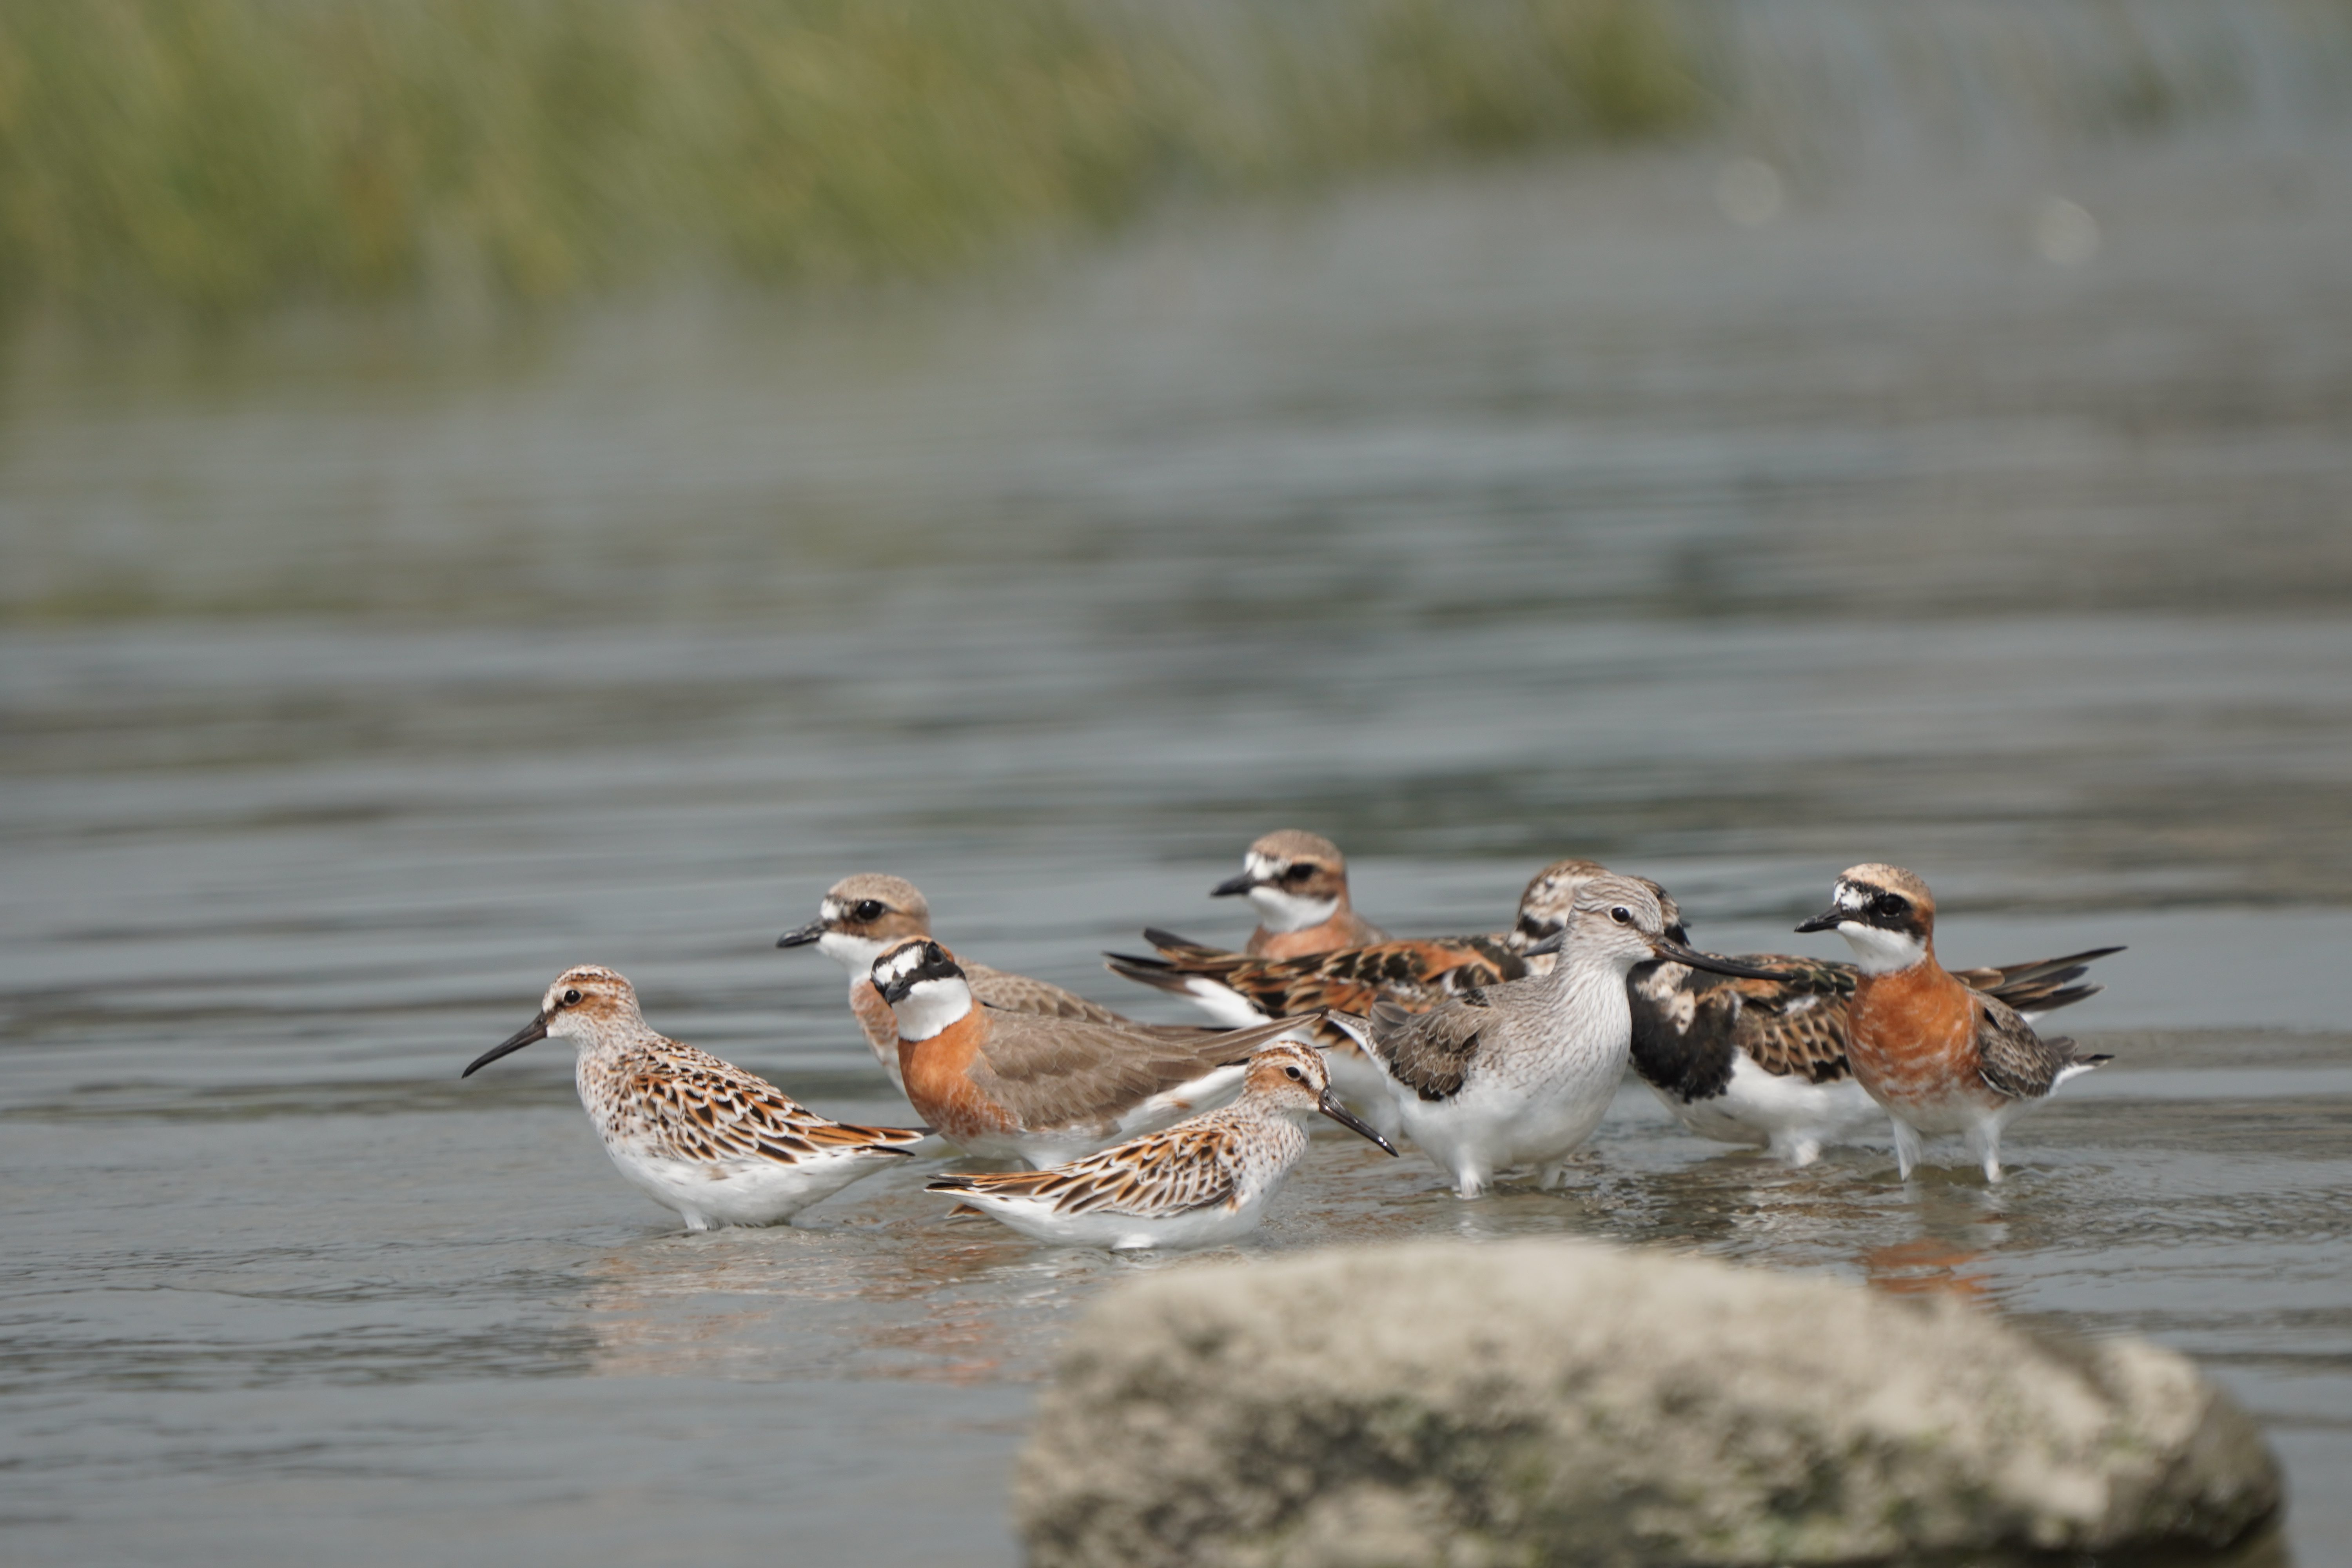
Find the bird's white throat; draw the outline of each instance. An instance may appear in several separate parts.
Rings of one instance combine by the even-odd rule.
[[[1926,958],[1925,943],[1909,932],[1887,930],[1852,921],[1841,922],[1837,929],[1852,947],[1862,973],[1874,975],[1897,973],[1911,968]]]
[[[1338,899],[1319,900],[1306,899],[1269,884],[1251,888],[1247,895],[1260,914],[1262,922],[1270,931],[1287,932],[1304,930],[1327,921],[1337,911]]]
[[[971,1010],[972,999],[968,983],[961,977],[923,980],[911,986],[906,997],[892,1005],[901,1039],[914,1041],[929,1039],[959,1021]]]
[[[836,931],[826,931],[819,938],[816,945],[820,952],[838,963],[855,978],[864,978],[869,975],[874,963],[884,950],[885,944],[879,941]]]

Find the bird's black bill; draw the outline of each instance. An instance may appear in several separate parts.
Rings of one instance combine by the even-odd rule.
[[[477,1058],[463,1070],[461,1078],[466,1078],[490,1063],[547,1037],[547,1015],[542,1013],[508,1039]]]
[[[1244,872],[1218,884],[1212,891],[1212,897],[1221,897],[1243,895],[1248,893],[1258,882],[1254,873]]]
[[[1327,1089],[1320,1098],[1318,1107],[1321,1113],[1372,1142],[1392,1156],[1399,1152],[1381,1134],[1350,1112]]]
[[[817,942],[825,933],[826,929],[823,921],[816,921],[784,932],[778,938],[775,945],[779,948],[791,948]]]
[[[1737,977],[1773,980],[1790,979],[1789,972],[1756,966],[1700,952],[1664,935],[1651,939],[1652,946],[1660,957],[1693,967]]]
[[[1850,917],[1844,910],[1834,907],[1802,922],[1793,929],[1800,933],[1811,933],[1834,930]]]
[[[1568,930],[1564,927],[1525,949],[1525,956],[1537,956],[1557,953],[1564,949],[1568,937]]]

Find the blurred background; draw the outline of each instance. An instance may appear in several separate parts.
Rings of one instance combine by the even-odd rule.
[[[1946,957],[1972,964],[2127,942],[2067,1028],[2124,1059],[2012,1135],[2022,1170],[1997,1200],[1961,1178],[1905,1194],[1866,1149],[1793,1174],[1684,1138],[1629,1094],[1581,1191],[1457,1205],[1420,1166],[1321,1145],[1265,1247],[1437,1232],[1601,1234],[1939,1290],[2189,1349],[2258,1409],[2295,1477],[2294,1562],[2352,1562],[2352,6],[2342,0],[89,0],[0,5],[0,1521],[14,1562],[644,1562],[875,1550],[891,1563],[1011,1563],[1003,1479],[1066,1314],[1133,1267],[945,1226],[914,1178],[863,1183],[793,1230],[686,1238],[612,1178],[551,1046],[457,1082],[569,963],[609,962],[637,981],[655,1026],[756,1068],[833,1114],[902,1120],[821,958],[771,948],[847,871],[913,878],[951,944],[1155,1017],[1182,1016],[1098,969],[1145,922],[1237,941],[1246,917],[1204,896],[1260,831],[1307,826],[1349,851],[1359,908],[1400,932],[1496,930],[1536,866],[1580,853],[1664,880],[1710,947],[1832,952],[1787,932],[1853,861],[1908,864],[1940,895]]]

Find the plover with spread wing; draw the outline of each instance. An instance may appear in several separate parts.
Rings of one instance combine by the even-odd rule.
[[[682,1217],[689,1230],[776,1224],[860,1178],[904,1160],[926,1130],[870,1127],[833,1121],[803,1107],[764,1079],[700,1050],[670,1040],[646,1025],[630,982],[608,968],[584,964],[566,971],[548,988],[537,1017],[465,1068],[462,1078],[541,1038],[568,1039],[576,1048],[575,1079],[580,1099],[614,1163],[626,1180]]]

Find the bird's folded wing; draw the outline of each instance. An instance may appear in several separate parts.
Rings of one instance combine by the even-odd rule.
[[[894,1152],[922,1139],[920,1131],[836,1123],[811,1111],[756,1075],[688,1047],[663,1050],[657,1070],[635,1070],[627,1079],[633,1101],[647,1123],[640,1129],[680,1156],[691,1159],[757,1158],[790,1164],[826,1151],[862,1147]]]
[[[1237,1166],[1219,1128],[1180,1126],[1124,1143],[1114,1149],[1043,1171],[962,1175],[932,1184],[936,1189],[1022,1196],[1050,1204],[1056,1214],[1069,1215],[1105,1212],[1139,1217],[1164,1217],[1229,1202],[1236,1188]]]
[[[1286,1034],[1306,1036],[1313,1019],[1286,1019],[1250,1028],[1175,1038],[1137,1028],[1118,1029],[1045,1016],[1004,1015],[992,1019],[990,1037],[971,1072],[975,1085],[1018,1113],[1023,1124],[1034,1129],[1107,1121],[1149,1099],[1198,1079],[1220,1068],[1244,1061],[1256,1047]]]
[[[1049,983],[974,963],[961,964],[973,995],[984,1005],[1003,1010],[1077,1019],[1100,1024],[1133,1026],[1133,1021],[1111,1009]]]
[[[1981,1060],[1980,1073],[1985,1082],[1998,1092],[2016,1099],[2037,1099],[2049,1094],[2062,1070],[2075,1060],[2073,1040],[2065,1037],[2042,1038],[2011,1008],[1993,996],[1979,994],[1978,1043]]]
[[[1481,1045],[1481,1035],[1491,1020],[1491,1010],[1483,991],[1474,988],[1428,1012],[1415,1014],[1384,1002],[1374,1008],[1370,1016],[1370,1050],[1383,1061],[1391,1076],[1426,1100],[1444,1100],[1459,1091]]]

